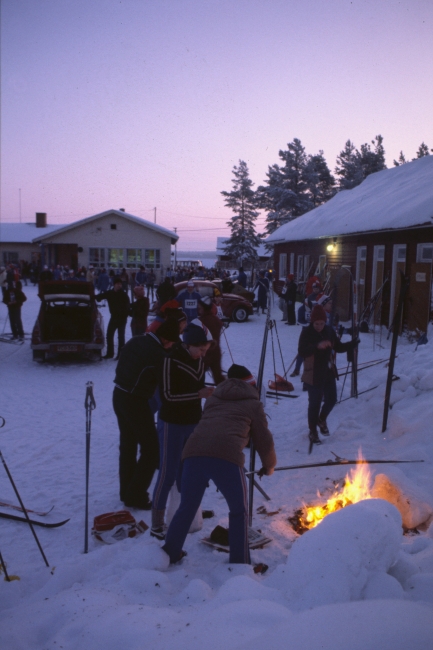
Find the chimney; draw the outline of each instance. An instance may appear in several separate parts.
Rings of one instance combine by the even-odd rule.
[[[37,214],[36,212],[36,227],[39,228],[45,228],[47,225],[47,213],[42,213],[38,212]]]
[[[125,208],[120,208],[119,211],[125,212]]]

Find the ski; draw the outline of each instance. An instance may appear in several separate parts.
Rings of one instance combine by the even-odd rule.
[[[0,501],[0,507],[7,508],[9,508],[20,512],[24,512],[22,508],[20,506],[7,502]],[[40,511],[27,508],[26,509],[27,512],[30,513],[43,517],[47,515],[53,510],[54,506],[52,506],[49,510],[45,511]]]
[[[0,510],[0,518],[9,519],[15,521],[20,521],[26,523],[30,522],[32,525],[39,526],[47,528],[56,528],[62,526],[67,523],[70,519],[69,518],[65,520],[58,522],[45,522],[37,520],[31,519],[27,520],[25,516],[14,515],[9,513],[1,512]]]
[[[344,459],[334,460],[331,459],[327,461],[319,463],[298,465],[281,467],[275,467],[273,472],[308,468],[323,467],[332,467],[342,465],[376,464],[407,463],[420,463],[425,461],[423,460],[367,460],[363,459],[351,460]],[[257,471],[253,472],[247,472],[247,476],[257,473]]]
[[[298,395],[294,395],[288,394],[281,392],[275,392],[267,391],[266,394],[267,397],[271,397],[282,398],[280,397],[287,398],[297,398],[300,396]]]

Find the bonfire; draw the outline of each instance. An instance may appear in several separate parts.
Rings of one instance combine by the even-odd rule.
[[[333,494],[328,498],[326,502],[319,505],[311,505],[303,504],[303,507],[298,509],[289,520],[296,532],[301,534],[317,526],[326,516],[347,506],[363,500],[372,498],[371,493],[371,475],[368,464],[360,464],[349,471],[345,478],[344,483],[342,488],[336,488]],[[360,452],[358,460],[362,460],[362,456]],[[318,497],[323,498],[318,492]]]

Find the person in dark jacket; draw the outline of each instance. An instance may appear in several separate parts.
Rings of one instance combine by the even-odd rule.
[[[166,276],[163,282],[160,284],[156,290],[157,299],[160,307],[167,302],[172,300],[176,298],[177,293],[175,288],[171,281],[170,277]]]
[[[183,333],[183,342],[178,344],[164,361],[159,386],[161,402],[158,419],[158,432],[160,455],[159,471],[153,495],[151,535],[164,540],[165,532],[165,510],[169,493],[176,480],[180,492],[180,474],[182,450],[186,441],[200,419],[202,413],[201,400],[212,394],[213,388],[205,387],[205,373],[203,359],[210,345],[203,328],[197,325],[189,324]]]
[[[296,325],[296,319],[295,306],[296,302],[297,286],[294,280],[294,274],[288,274],[287,279],[282,291],[282,296],[287,306],[287,325]]]
[[[277,462],[272,435],[268,429],[266,416],[253,377],[247,368],[233,364],[228,370],[228,379],[220,384],[206,402],[202,418],[187,441],[182,455],[183,465],[181,488],[181,502],[168,529],[163,548],[170,558],[171,564],[179,561],[184,554],[182,547],[189,529],[209,481],[212,480],[225,498],[229,507],[229,521],[230,563],[250,563],[248,539],[248,516],[247,491],[244,468],[245,459],[243,452],[251,438],[262,462],[261,475],[271,475]]]
[[[238,279],[238,283],[244,288],[246,288],[247,284],[247,276],[244,271],[243,267],[241,267],[239,268]]]
[[[145,333],[147,329],[147,321],[149,310],[149,299],[144,294],[144,287],[138,284],[133,290],[136,299],[130,306],[130,310],[129,314],[132,318],[130,323],[132,336],[140,335]]]
[[[22,292],[22,285],[21,281],[15,282],[15,287],[6,288],[3,294],[3,303],[5,303],[7,307],[12,334],[12,339],[17,339],[24,340],[24,331],[21,316],[21,308],[23,304],[27,299],[26,295]]]
[[[119,277],[115,277],[113,281],[113,289],[99,294],[94,298],[99,302],[105,299],[108,303],[110,314],[110,320],[108,324],[106,336],[107,342],[107,351],[104,359],[110,359],[114,357],[114,336],[117,329],[118,335],[118,354],[116,358],[118,358],[121,350],[125,343],[125,331],[127,319],[129,312],[130,303],[128,295],[122,289],[122,281]]]
[[[157,334],[149,333],[131,338],[122,349],[117,367],[114,381],[115,385],[113,393],[113,407],[117,417],[120,432],[119,461],[120,500],[127,506],[148,510],[152,506],[147,492],[159,462],[159,447],[153,412],[149,403],[156,390],[158,379],[167,350],[179,339],[179,330],[176,321],[168,321],[162,324]]]
[[[322,444],[318,436],[317,428],[318,426],[322,435],[329,435],[329,430],[327,424],[327,417],[334,407],[337,400],[336,378],[337,374],[334,356],[334,352],[346,352],[354,348],[358,341],[350,341],[344,344],[339,340],[333,328],[326,324],[327,314],[324,308],[320,305],[315,305],[311,311],[310,324],[302,330],[299,341],[298,351],[300,356],[304,359],[304,371],[300,379],[304,382],[304,389],[308,391],[309,402],[308,409],[309,440],[316,444]]]

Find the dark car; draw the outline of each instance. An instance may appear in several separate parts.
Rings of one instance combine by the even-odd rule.
[[[100,358],[104,343],[104,329],[102,316],[98,310],[95,301],[93,284],[89,282],[64,280],[40,282],[38,295],[41,300],[40,310],[32,332],[31,347],[33,351],[33,359],[44,360],[47,355],[58,354],[79,354],[96,358]]]
[[[247,321],[248,317],[253,314],[253,307],[250,301],[239,295],[232,293],[223,293],[221,287],[221,281],[210,281],[198,279],[193,279],[195,287],[202,297],[207,296],[214,297],[216,288],[221,294],[222,298],[221,307],[225,318],[241,323]],[[177,292],[178,293],[187,288],[187,280],[174,285]]]

